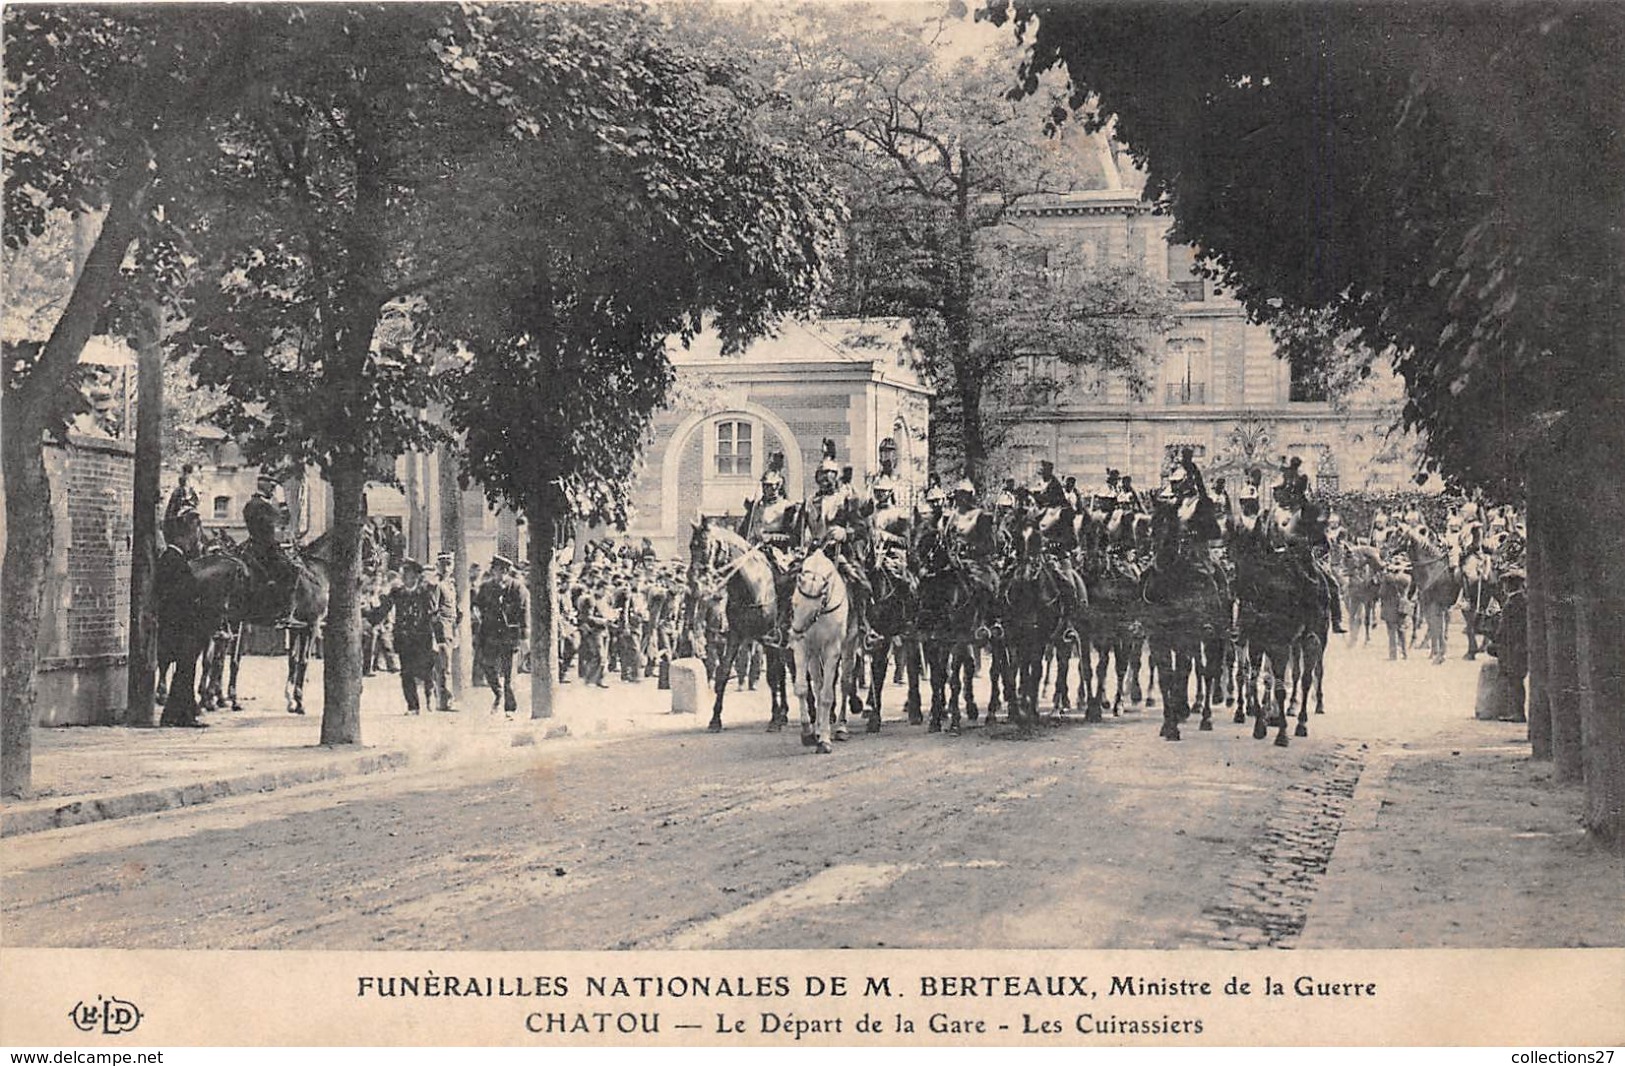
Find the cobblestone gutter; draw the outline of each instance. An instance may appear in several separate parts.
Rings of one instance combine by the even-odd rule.
[[[1307,765],[1308,780],[1285,791],[1256,844],[1229,880],[1223,898],[1204,910],[1188,946],[1208,948],[1292,947],[1305,925],[1311,903],[1325,875],[1349,806],[1365,766],[1365,753],[1352,745],[1343,745]]]

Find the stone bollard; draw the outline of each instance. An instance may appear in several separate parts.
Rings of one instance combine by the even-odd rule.
[[[698,712],[703,694],[706,689],[706,673],[704,661],[696,658],[674,660],[670,665],[671,713],[693,714]]]
[[[1475,719],[1480,720],[1495,720],[1503,715],[1508,694],[1500,679],[1498,662],[1493,659],[1481,665],[1478,681],[1475,706]]]

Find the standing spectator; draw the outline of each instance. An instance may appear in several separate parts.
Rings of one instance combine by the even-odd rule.
[[[401,683],[409,716],[421,713],[417,689],[422,686],[425,703],[432,706],[435,693],[434,674],[436,653],[445,639],[440,627],[436,590],[423,581],[423,566],[415,559],[402,559],[401,584],[389,590],[374,615],[376,621],[392,615],[395,650],[399,658]]]
[[[622,681],[629,683],[640,683],[643,678],[643,647],[649,619],[648,600],[639,577],[632,575],[620,590],[617,606],[620,626],[620,641],[619,664]]]
[[[1381,578],[1379,585],[1379,612],[1388,634],[1389,652],[1388,657],[1390,661],[1400,658],[1408,658],[1404,627],[1409,614],[1409,597],[1411,582],[1406,557],[1401,553],[1391,562]]]
[[[444,639],[436,658],[435,678],[438,695],[438,710],[442,712],[454,712],[450,682],[452,652],[458,642],[461,619],[453,569],[455,557],[450,551],[437,554],[435,571],[430,582],[436,591],[438,616]]]
[[[554,617],[559,642],[558,661],[558,684],[571,684],[570,672],[579,649],[580,637],[575,605],[579,589],[573,580],[566,580],[561,574],[556,608]]]
[[[481,641],[487,680],[493,692],[493,714],[499,705],[509,716],[517,711],[517,703],[512,686],[515,653],[528,638],[528,593],[507,557],[497,555],[492,558],[489,577],[479,591],[477,604],[480,620]]]
[[[373,666],[374,672],[383,671],[393,673],[398,669],[393,633],[393,622],[385,617],[385,621],[374,623]],[[381,606],[391,591],[401,586],[401,578],[398,572],[392,570],[379,575],[374,597],[375,604]]]
[[[602,576],[595,574],[589,578],[577,600],[576,609],[577,620],[581,635],[581,647],[580,652],[584,683],[603,688],[609,687],[604,679],[607,655],[608,626],[610,621],[610,611],[602,596],[604,583]]]
[[[479,604],[481,591],[491,578],[489,572],[482,578],[478,564],[471,564],[470,569],[469,596],[469,609],[472,646],[472,676],[474,685],[489,685],[490,681],[487,671],[487,660],[484,647],[483,622],[481,617]]]
[[[158,699],[164,706],[160,724],[164,726],[202,727],[207,724],[198,720],[196,665],[207,638],[198,628],[197,585],[189,563],[200,553],[201,520],[195,508],[183,508],[167,521],[169,528],[166,544],[156,563],[154,575],[155,611],[158,634]],[[174,667],[173,678],[166,690],[164,679],[171,663]]]
[[[1501,677],[1507,693],[1506,713],[1500,716],[1501,720],[1519,722],[1527,721],[1525,709],[1525,677],[1528,672],[1527,598],[1525,584],[1525,572],[1521,569],[1511,569],[1501,577],[1508,594],[1501,607],[1498,625],[1489,651],[1498,658]]]

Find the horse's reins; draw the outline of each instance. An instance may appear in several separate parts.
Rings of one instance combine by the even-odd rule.
[[[832,613],[845,605],[846,601],[845,597],[835,602],[830,602],[829,594],[832,582],[832,575],[826,575],[823,580],[823,591],[819,594],[826,603],[805,627],[791,627],[791,633],[798,636],[804,635],[808,628],[822,616]],[[802,591],[798,582],[794,594],[810,599],[814,597]]]

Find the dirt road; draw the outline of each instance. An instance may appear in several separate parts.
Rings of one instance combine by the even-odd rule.
[[[1451,930],[1459,945],[1625,943],[1606,885],[1623,872],[1615,859],[1575,852],[1571,831],[1522,824],[1491,842],[1482,824],[1487,797],[1459,807],[1445,786],[1412,780],[1440,743],[1500,746],[1499,762],[1527,771],[1514,726],[1471,722],[1473,666],[1384,662],[1369,651],[1336,649],[1331,663],[1326,714],[1311,721],[1312,736],[1282,751],[1221,716],[1216,731],[1169,744],[1156,736],[1160,714],[1140,711],[1099,725],[1066,724],[1025,739],[1003,726],[949,738],[889,720],[880,736],[857,735],[829,756],[810,755],[794,733],[764,734],[765,702],[756,692],[730,696],[730,730],[540,744],[479,767],[420,774],[391,773],[7,841],[4,935],[9,946],[465,949],[958,947],[1241,947],[1298,945],[1308,925],[1316,946],[1381,946],[1380,925],[1361,920],[1361,901],[1398,894],[1403,878],[1438,887],[1449,852],[1407,853],[1425,830],[1475,834],[1488,847],[1515,846],[1544,886],[1521,919],[1519,885],[1492,886],[1407,929],[1408,947]],[[1343,827],[1382,800],[1361,779],[1376,765],[1382,789],[1405,788],[1408,827],[1386,811],[1397,846],[1361,839],[1354,865],[1335,857]],[[1559,824],[1566,794],[1542,789]]]

